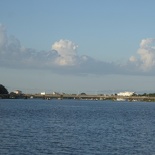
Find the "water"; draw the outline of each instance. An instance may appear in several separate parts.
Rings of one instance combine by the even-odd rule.
[[[123,155],[151,155],[155,154],[155,103],[147,102],[123,102],[101,101],[64,100],[22,100],[0,100],[0,154],[5,155],[45,155],[49,154],[60,155]]]

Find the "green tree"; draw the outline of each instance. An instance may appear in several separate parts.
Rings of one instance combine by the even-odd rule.
[[[8,94],[8,90],[1,84],[0,85],[0,94]]]

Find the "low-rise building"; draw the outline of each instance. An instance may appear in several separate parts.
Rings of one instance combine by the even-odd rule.
[[[128,92],[127,91],[123,92],[117,93],[118,96],[131,96],[136,92]]]
[[[45,92],[41,92],[41,95],[45,95],[46,93]]]

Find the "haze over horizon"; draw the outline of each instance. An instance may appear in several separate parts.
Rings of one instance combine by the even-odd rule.
[[[80,92],[93,93],[104,93],[109,92],[114,93],[119,91],[154,92],[155,78],[155,30],[154,32],[155,23],[154,19],[155,15],[155,1],[151,0],[138,1],[128,1],[118,0],[117,2],[113,0],[108,1],[104,0],[92,1],[85,0],[73,1],[47,0],[29,0],[25,1],[15,0],[10,2],[9,0],[1,0],[0,5],[0,83],[6,86],[9,91],[20,89],[25,93],[30,92],[43,92],[41,91],[52,92],[54,91],[59,92],[76,93]]]

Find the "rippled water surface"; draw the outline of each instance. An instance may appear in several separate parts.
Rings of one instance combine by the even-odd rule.
[[[0,99],[0,154],[5,155],[44,155],[48,154],[84,155],[95,155],[93,154],[102,155],[151,155],[155,154],[155,103],[147,102],[123,102],[101,101],[64,100],[34,100],[36,99],[28,100],[4,100]]]

